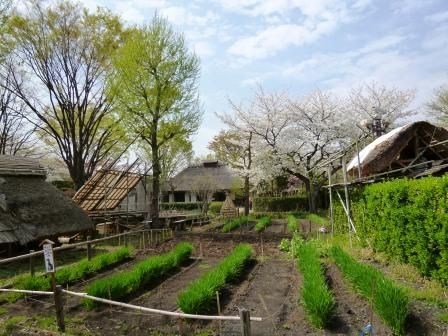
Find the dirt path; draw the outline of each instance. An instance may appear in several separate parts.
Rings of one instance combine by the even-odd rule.
[[[98,335],[148,335],[152,332],[164,332],[171,334],[177,330],[178,324],[177,320],[159,315],[145,314],[133,312],[126,309],[112,308],[105,307],[89,317],[85,322],[90,330],[102,330]],[[166,280],[162,284],[132,300],[129,303],[141,306],[165,310],[174,311],[177,309],[176,299],[179,293],[191,282],[218,263],[219,259],[214,258],[210,259],[198,260],[186,267],[182,268],[182,270]],[[188,330],[188,324],[184,327]]]
[[[251,327],[253,336],[266,335],[266,336],[279,335],[299,335],[296,330],[298,326],[304,324],[303,314],[297,304],[297,296],[298,276],[292,261],[280,259],[270,259],[258,264],[248,279],[238,290],[233,299],[227,306],[223,314],[238,315],[238,307],[249,309],[251,316],[265,317],[264,321],[260,322],[252,322]],[[240,327],[238,323],[232,322],[227,322],[223,324],[223,330],[222,335],[238,335]]]
[[[369,303],[358,295],[345,283],[339,270],[334,263],[329,263],[326,273],[331,288],[335,296],[336,302],[336,306],[333,320],[327,329],[326,335],[358,335],[361,329],[367,324],[370,319],[371,311]],[[373,314],[373,319],[372,323],[374,329],[375,335],[387,336],[393,334],[388,327],[384,325],[376,314]]]

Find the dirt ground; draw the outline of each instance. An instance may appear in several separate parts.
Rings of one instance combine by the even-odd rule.
[[[252,336],[295,335],[357,335],[370,318],[371,312],[369,303],[357,295],[345,282],[336,266],[332,262],[327,263],[326,275],[336,299],[335,317],[325,330],[317,330],[307,321],[303,307],[300,303],[301,277],[294,262],[278,249],[279,240],[265,240],[262,246],[260,239],[254,239],[252,245],[254,249],[254,260],[239,284],[229,285],[221,294],[221,306],[223,315],[238,315],[238,308],[249,308],[251,316],[262,317],[263,322],[252,322]],[[71,298],[66,301],[65,311],[67,318],[77,322],[83,331],[82,335],[115,336],[143,336],[178,335],[181,329],[184,335],[227,335],[240,335],[240,322],[197,322],[180,321],[176,319],[122,309],[117,307],[103,306],[92,311],[85,310],[81,305],[80,300]],[[146,288],[126,300],[126,302],[147,307],[175,311],[177,294],[190,283],[215,265],[238,244],[238,240],[219,234],[216,238],[191,236],[169,240],[157,247],[138,252],[134,260],[121,264],[115,269],[108,272],[129,268],[135,263],[149,255],[161,253],[169,250],[181,240],[188,239],[195,247],[193,258],[177,271],[170,274],[160,283],[152,287]],[[11,304],[4,304],[0,306],[6,312],[0,315],[0,320],[16,315],[54,317],[54,311],[51,298],[34,297]],[[417,307],[420,311],[413,309],[407,335],[419,335],[442,336],[441,330],[422,323],[423,318],[432,312],[424,307]],[[55,335],[55,332],[47,333],[21,325],[7,335]],[[393,334],[373,313],[373,324],[376,335],[387,336]],[[69,288],[76,291],[83,291],[93,279]],[[270,227],[273,233],[279,233],[283,226],[280,220]],[[96,278],[102,277],[106,274],[99,274]]]

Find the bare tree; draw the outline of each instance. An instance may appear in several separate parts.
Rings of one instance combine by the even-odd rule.
[[[118,124],[114,116],[112,100],[105,93],[105,78],[110,65],[110,55],[117,46],[121,29],[119,19],[103,9],[91,15],[79,5],[61,1],[52,7],[43,8],[40,1],[34,1],[26,16],[16,16],[11,22],[11,36],[15,46],[9,61],[4,64],[5,70],[12,74],[8,83],[3,82],[2,87],[19,98],[32,113],[26,118],[39,129],[41,134],[57,148],[58,154],[66,164],[76,188],[80,188],[93,172],[98,163],[107,157],[117,143],[114,132]]]

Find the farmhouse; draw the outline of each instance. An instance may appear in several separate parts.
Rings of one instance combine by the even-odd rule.
[[[192,165],[186,168],[173,178],[168,185],[165,186],[165,195],[164,200],[168,202],[195,202],[200,201],[201,195],[206,191],[210,191],[212,195],[212,200],[217,201],[224,201],[228,192],[233,200],[235,197],[234,190],[239,188],[243,185],[240,178],[226,163],[216,160],[209,161],[204,161],[198,164]]]
[[[86,214],[75,204],[59,190],[45,181],[46,177],[46,169],[36,160],[14,156],[0,155],[0,246],[5,245],[17,244],[22,245],[49,237],[56,237],[60,235],[67,235],[92,229],[92,223]]]
[[[397,128],[386,134],[382,135],[359,152],[359,160],[357,155],[351,160],[347,168],[349,175],[358,176],[358,172],[363,177],[389,172],[392,175],[415,177],[419,177],[427,175],[441,175],[448,171],[448,131],[444,128],[435,126],[427,122],[419,121]]]

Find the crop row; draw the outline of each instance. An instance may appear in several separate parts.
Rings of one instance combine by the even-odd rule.
[[[402,335],[404,332],[404,324],[407,316],[409,299],[406,293],[402,288],[397,286],[393,281],[385,277],[380,271],[373,267],[365,264],[359,263],[342,250],[340,247],[335,246],[330,249],[330,252],[338,266],[344,275],[360,293],[364,297],[372,301],[374,308],[377,313],[393,331],[396,334]]]
[[[328,287],[326,281],[323,268],[320,259],[320,255],[316,247],[311,241],[302,245],[298,251],[298,265],[303,277],[303,284],[301,294],[305,310],[311,323],[318,328],[323,328],[330,319],[335,304],[335,300],[333,294]]]
[[[90,260],[84,259],[78,262],[59,269],[55,272],[56,283],[62,285],[74,283],[104,269],[120,262],[130,257],[130,252],[129,248],[125,247],[110,253],[103,254],[96,256]],[[28,275],[20,277],[13,284],[14,288],[27,290],[46,291],[51,289],[51,278],[47,275],[41,275],[35,276]],[[9,298],[11,301],[21,297],[23,295],[16,293],[12,293]]]
[[[272,218],[269,216],[265,216],[258,220],[257,224],[255,226],[255,230],[258,232],[264,231],[265,230],[267,226],[271,225],[272,221]]]
[[[180,243],[170,252],[163,255],[155,256],[150,257],[134,266],[131,270],[122,272],[93,282],[87,289],[87,293],[92,296],[111,299],[114,300],[123,298],[135,292],[144,286],[156,284],[164,276],[169,272],[178,267],[190,257],[193,249],[192,245],[188,243]],[[97,304],[91,300],[86,300],[85,305],[90,308]]]
[[[298,222],[297,218],[293,215],[288,215],[287,220],[287,227],[289,232],[293,233],[298,231]]]
[[[247,222],[251,220],[252,219],[248,216],[242,216],[236,218],[230,219],[226,222],[222,229],[222,232],[226,233],[238,228],[242,225],[247,223]]]
[[[179,307],[186,313],[198,314],[210,312],[214,309],[216,300],[216,291],[221,291],[227,283],[235,282],[240,278],[253,252],[251,246],[247,244],[240,244],[225,258],[214,268],[206,273],[195,281],[191,283],[188,287],[179,294],[177,301]]]

